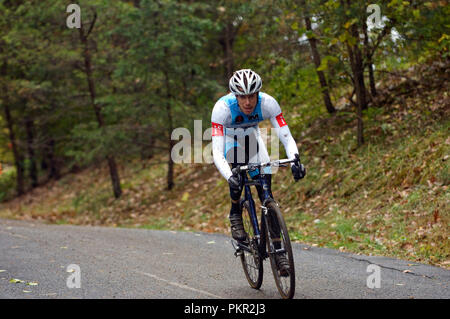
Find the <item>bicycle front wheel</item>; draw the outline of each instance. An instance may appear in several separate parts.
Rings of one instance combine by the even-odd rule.
[[[265,230],[266,236],[267,248],[272,270],[276,284],[278,290],[283,299],[289,299],[293,298],[295,291],[295,271],[293,254],[290,239],[284,219],[278,206],[273,200],[267,204],[267,214],[264,219],[266,224]],[[287,258],[287,264],[283,270],[278,269],[276,258],[283,255]]]
[[[261,287],[263,279],[263,262],[259,254],[258,248],[259,240],[256,236],[252,225],[252,221],[249,207],[248,202],[244,202],[243,206],[242,213],[244,228],[247,234],[246,245],[248,249],[243,249],[241,256],[241,261],[244,271],[246,277],[248,282],[252,288],[257,289]]]

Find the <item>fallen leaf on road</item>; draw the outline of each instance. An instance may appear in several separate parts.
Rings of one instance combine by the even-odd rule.
[[[32,286],[36,286],[39,284],[36,282],[28,282],[27,285]]]
[[[13,283],[23,283],[24,281],[23,280],[12,278],[14,279],[12,279],[8,282]]]
[[[403,273],[412,273],[412,271],[410,270],[404,270]]]

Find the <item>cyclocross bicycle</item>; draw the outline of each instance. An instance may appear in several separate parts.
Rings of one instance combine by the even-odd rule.
[[[269,194],[267,183],[261,173],[258,178],[250,180],[247,175],[247,171],[253,171],[257,169],[261,172],[263,167],[279,167],[286,166],[290,163],[294,163],[300,166],[300,160],[297,153],[296,158],[292,160],[287,159],[255,164],[250,164],[233,168],[233,175],[241,174],[244,181],[245,196],[241,200],[241,205],[244,228],[247,234],[247,239],[241,242],[232,240],[233,245],[236,250],[235,257],[240,256],[245,275],[251,287],[258,290],[261,287],[263,279],[263,260],[269,258],[277,288],[282,298],[287,299],[293,298],[295,291],[295,274],[294,261],[291,244],[286,225],[278,204]],[[261,213],[260,224],[258,220],[255,205],[250,188],[251,185],[260,185],[263,191],[264,197],[261,208]],[[279,270],[275,259],[277,254],[285,254],[288,261],[288,269]]]

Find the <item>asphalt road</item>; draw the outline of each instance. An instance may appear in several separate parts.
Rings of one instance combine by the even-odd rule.
[[[229,237],[217,234],[163,231],[136,229],[53,225],[0,219],[0,298],[24,299],[29,298],[150,298],[154,299],[167,298],[176,299],[183,298],[280,299],[273,279],[269,262],[264,263],[264,281],[260,291],[250,288],[245,278],[239,259],[234,257]],[[307,299],[314,298],[405,298],[450,298],[450,270],[391,258],[362,256],[327,249],[293,244],[297,281],[295,298]],[[374,274],[367,267],[372,264],[380,266],[380,288],[367,287],[367,278]],[[67,272],[68,265],[79,265],[80,272]],[[73,285],[80,283],[81,287],[68,288],[67,279]],[[20,280],[14,283],[12,279]]]

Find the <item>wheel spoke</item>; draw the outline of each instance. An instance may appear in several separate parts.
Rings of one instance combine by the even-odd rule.
[[[267,245],[270,257],[272,270],[277,287],[280,293],[283,298],[292,298],[295,291],[295,273],[294,266],[292,262],[292,251],[289,238],[284,220],[278,207],[273,203],[269,203],[268,206],[269,211],[266,219],[267,225],[266,227]],[[288,260],[289,265],[288,269],[285,269],[287,276],[282,276],[281,272],[278,268],[276,260],[276,256],[282,255],[283,253]]]
[[[241,256],[241,260],[244,270],[244,272],[251,287],[257,289],[259,289],[262,283],[263,273],[263,267],[262,262],[259,257],[257,246],[257,242],[252,225],[252,223],[248,209],[249,208],[244,204],[243,211],[243,222],[245,231],[247,234],[247,241],[248,247],[251,251],[245,250]]]

